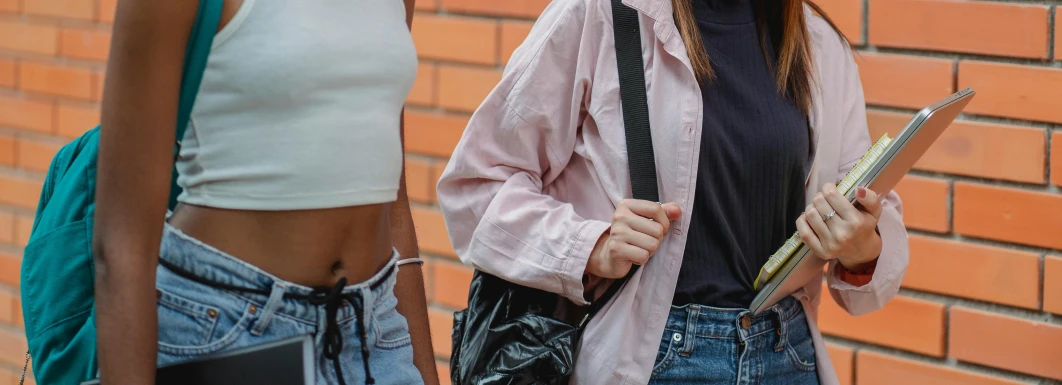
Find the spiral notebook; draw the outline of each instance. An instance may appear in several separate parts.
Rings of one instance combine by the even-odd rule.
[[[890,191],[962,111],[973,97],[975,93],[973,89],[967,88],[924,108],[911,119],[907,125],[894,139],[884,135],[874,144],[838,185],[838,190],[851,201],[855,202],[855,187],[860,186],[881,193]],[[802,287],[816,275],[821,275],[825,261],[811,255],[808,248],[795,233],[774,253],[763,267],[753,285],[759,291],[749,308],[752,313],[758,314]]]
[[[312,336],[305,335],[279,341],[221,353],[159,367],[156,376],[156,385],[185,385],[189,384],[204,385],[314,385],[316,375]],[[97,385],[102,384],[98,378],[80,385]]]

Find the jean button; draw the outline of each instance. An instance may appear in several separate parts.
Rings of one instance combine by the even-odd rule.
[[[749,316],[747,315],[743,315],[740,320],[740,324],[741,328],[747,330],[750,328],[751,324],[751,320]]]
[[[681,342],[682,338],[682,334],[680,333],[674,333],[672,337],[673,341],[676,342]]]

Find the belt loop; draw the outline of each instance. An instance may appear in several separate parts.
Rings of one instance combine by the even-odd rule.
[[[700,306],[692,305],[687,308],[687,324],[684,333],[684,340],[682,345],[678,351],[679,356],[688,357],[691,355],[694,348],[695,340],[697,335],[699,312],[700,314]]]
[[[251,334],[257,336],[261,336],[269,325],[273,317],[280,306],[283,299],[285,288],[278,282],[274,282],[268,299],[264,308],[260,310],[261,312],[258,319],[255,323],[253,329],[251,330]],[[252,303],[252,313],[254,310],[254,306]]]
[[[776,327],[777,341],[778,341],[775,347],[775,351],[780,351],[784,350],[788,338],[786,316],[785,311],[780,307],[771,308],[776,315],[778,323]]]

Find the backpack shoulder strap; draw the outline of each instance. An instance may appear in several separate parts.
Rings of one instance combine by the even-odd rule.
[[[190,34],[186,50],[182,75],[176,133],[177,143],[183,138],[190,116],[203,76],[209,54],[220,22],[223,0],[200,0],[197,15]]]
[[[621,108],[623,117],[633,198],[655,202],[659,202],[655,157],[651,134],[640,33],[639,16],[637,11],[623,4],[621,0],[612,0],[613,29],[621,98]],[[600,311],[637,271],[640,266],[635,264],[626,276],[613,282],[599,299],[591,304],[581,326]]]

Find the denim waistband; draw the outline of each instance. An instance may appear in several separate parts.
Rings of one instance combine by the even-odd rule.
[[[309,324],[317,324],[317,307],[302,300],[291,298],[310,297],[315,292],[315,288],[288,282],[187,235],[166,222],[161,244],[160,259],[171,265],[206,281],[217,284],[255,290],[271,294],[262,294],[245,292],[233,293],[263,308],[272,295],[282,296],[277,305],[276,312]],[[394,251],[388,264],[368,280],[343,287],[341,294],[359,294],[368,308],[393,290],[396,278],[397,251]],[[346,304],[338,309],[338,322],[348,321],[356,316],[356,309],[350,304]]]
[[[789,321],[803,313],[802,306],[799,300],[790,296],[780,301],[765,311],[755,316],[748,309],[726,309],[694,304],[689,304],[681,306],[673,306],[666,323],[665,329],[671,331],[680,331],[685,334],[692,333],[699,337],[723,338],[746,339],[769,331],[780,331]]]

